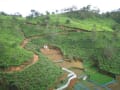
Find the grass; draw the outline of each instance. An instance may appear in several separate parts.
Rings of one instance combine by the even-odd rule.
[[[7,19],[6,19],[1,22],[0,35],[0,48],[1,46],[0,51],[1,54],[0,59],[0,67],[4,67],[5,68],[11,66],[16,66],[21,64],[26,61],[31,59],[33,55],[32,52],[27,51],[20,47],[21,42],[23,41],[24,37],[21,32],[20,29],[19,25],[15,23],[16,22],[10,19],[10,21],[8,17]],[[13,26],[14,24],[14,28]]]
[[[22,30],[24,33],[26,37],[35,36],[39,35],[38,36],[44,35],[49,33],[53,33],[60,32],[60,30],[55,28],[55,26],[51,27],[50,24],[48,27],[39,25],[33,25],[25,24],[27,25],[22,25]]]
[[[62,73],[62,72],[61,68],[60,68],[52,63],[51,61],[46,58],[41,54],[39,56],[40,58],[38,62],[28,68],[27,68],[24,70],[20,72],[12,73],[8,73],[0,74],[1,75],[0,77],[5,79],[8,82],[3,81],[5,82],[3,82],[6,87],[7,88],[8,88],[7,86],[11,83],[9,82],[13,82],[14,85],[21,90],[48,90],[52,85],[53,87],[53,85],[57,79]],[[1,88],[5,88],[3,87],[1,87],[0,85]]]
[[[99,52],[100,52],[102,48],[106,47],[111,44],[111,46],[115,47],[119,47],[118,45],[119,41],[117,42],[115,42],[111,41],[113,37],[112,32],[102,32],[96,33],[96,39],[97,39],[94,43],[94,45],[90,40],[94,37],[90,37],[94,34],[91,32],[84,32],[76,33],[78,32],[72,33],[74,32],[70,33],[69,33],[65,35],[59,34],[52,36],[54,35],[50,36],[46,36],[39,38],[31,40],[31,43],[30,41],[27,47],[29,48],[29,49],[33,47],[33,48],[39,50],[42,46],[48,44],[46,45],[51,45],[59,47],[63,53],[64,57],[69,57],[67,58],[73,59],[74,57],[76,58],[80,58],[86,62],[95,62],[90,58],[91,56],[92,55],[100,55]],[[90,76],[92,81],[93,80],[99,83],[99,84],[103,84],[112,80],[114,78],[112,78],[97,71],[97,68],[87,67],[86,66],[87,71],[86,74],[87,72]],[[118,67],[115,68],[117,69],[113,68],[118,72],[117,68],[120,68]],[[110,64],[104,64],[105,66]],[[101,77],[103,79],[98,79]],[[118,57],[116,56],[116,58],[120,58]],[[116,55],[116,53],[113,54]],[[117,61],[113,62],[114,63]],[[103,38],[104,36],[104,40]],[[110,61],[109,63],[111,63]],[[86,65],[85,63],[84,65]],[[114,43],[111,43],[112,42]],[[98,52],[95,52],[96,51]]]
[[[53,63],[40,53],[40,48],[47,44],[48,45],[55,46],[59,48],[60,48],[63,53],[64,57],[67,57],[71,59],[76,58],[80,58],[85,61],[84,62],[87,70],[86,73],[90,75],[90,79],[102,84],[112,80],[112,78],[103,74],[98,72],[96,68],[91,67],[85,62],[93,62],[89,64],[93,65],[95,61],[92,60],[91,56],[93,55],[100,56],[99,59],[99,64],[98,64],[102,69],[107,70],[112,70],[111,72],[115,71],[115,73],[120,73],[118,65],[119,65],[119,51],[115,52],[113,56],[116,57],[111,59],[112,63],[113,63],[114,67],[109,67],[109,66],[111,62],[104,63],[100,61],[106,60],[100,57],[101,48],[102,49],[108,47],[108,46],[116,48],[120,48],[120,39],[119,41],[120,36],[119,33],[115,34],[112,29],[112,25],[116,22],[108,18],[104,19],[96,18],[92,19],[88,18],[83,20],[78,20],[73,18],[69,18],[63,15],[51,15],[48,24],[48,26],[45,26],[41,25],[43,17],[36,17],[35,19],[27,20],[19,18],[14,18],[10,16],[0,16],[0,55],[1,53],[0,60],[0,67],[4,67],[15,66],[19,65],[33,57],[33,53],[31,52],[36,52],[39,56],[40,60],[36,63],[28,68],[26,68],[22,71],[20,72],[10,73],[6,73],[0,72],[0,81],[4,82],[1,82],[0,89],[5,90],[5,88],[8,89],[8,86],[14,85],[21,90],[48,90],[62,73],[61,68],[53,64]],[[27,50],[24,49],[20,47],[21,42],[22,42],[25,37],[31,37],[33,36],[43,36],[35,39],[35,38],[30,41],[25,48],[27,48]],[[63,31],[59,26],[59,25],[63,25],[65,26],[72,27],[69,29],[77,28],[80,29],[85,29],[93,32],[66,32],[66,30],[70,30],[66,27]],[[68,18],[70,21],[69,25],[65,23]],[[25,24],[26,22],[30,22],[34,24]],[[59,20],[59,24],[57,27],[56,23]],[[103,32],[95,32],[97,31],[105,31]],[[60,32],[63,34],[58,34]],[[32,25],[36,24],[37,22],[37,25]],[[101,78],[103,79],[98,79]]]
[[[55,45],[61,49],[65,57],[66,55],[70,56],[81,57],[81,58],[83,57],[84,59],[93,53],[95,47],[97,50],[97,48],[101,48],[105,47],[110,43],[112,44],[111,45],[111,46],[118,47],[119,47],[118,44],[119,42],[120,44],[119,40],[118,42],[115,42],[111,43],[112,37],[112,33],[109,33],[109,36],[107,36],[108,34],[108,32],[104,33],[106,32],[97,33],[96,36],[96,40],[97,39],[95,43],[92,43],[91,39],[94,38],[95,36],[93,37],[93,33],[81,32],[79,33],[75,32],[73,33],[74,32],[66,34],[65,35],[59,34],[47,35],[43,37],[37,39],[33,39],[29,44],[32,46],[34,46],[39,49],[40,48],[45,44],[51,45]],[[102,38],[105,36],[105,37],[103,40]],[[89,53],[90,52],[92,53]]]
[[[84,64],[85,68],[86,68],[85,73],[90,76],[89,79],[90,80],[96,83],[97,84],[102,85],[109,82],[113,80],[113,78],[109,76],[104,74],[105,73],[100,73],[96,67],[90,66],[92,65],[88,62]]]
[[[113,24],[114,26],[116,23],[115,21],[109,18],[90,18],[82,19],[70,18],[66,16],[61,14],[56,14],[58,15],[49,15],[50,19],[48,21],[49,24],[52,25],[57,25],[55,24],[66,26],[73,28],[84,29],[90,31],[94,31],[92,30],[99,31],[113,31],[112,26],[113,28]],[[44,21],[45,17],[46,16],[40,16],[42,17],[37,17],[34,19],[29,20],[29,22],[34,23],[32,24],[36,23],[40,25],[40,24],[44,22],[41,21]],[[69,22],[67,25],[66,20],[70,20],[70,24]]]
[[[78,28],[87,30],[92,31],[92,30],[101,31],[113,31],[112,26],[117,23],[113,20],[108,18],[100,19],[102,18],[89,18],[82,20],[80,20],[72,18],[72,19],[63,15],[55,15],[57,16],[54,15],[52,16],[50,16],[51,22],[55,23],[57,19],[59,21],[60,25],[63,25],[68,26],[74,28]],[[70,24],[67,24],[65,23],[68,18],[70,20]]]
[[[10,89],[10,87],[15,89],[24,90],[48,90],[54,84],[57,79],[62,73],[62,72],[61,68],[55,65],[42,55],[43,54],[38,53],[40,58],[40,60],[36,63],[34,65],[30,66],[19,72],[7,73],[3,73],[5,72],[0,71],[0,90],[6,90]],[[31,59],[33,57],[33,53],[31,48],[29,51],[20,47],[20,45],[25,37],[24,38],[24,33],[20,31],[24,28],[26,31],[27,29],[29,33],[27,35],[27,31],[25,34],[26,36],[37,35],[38,32],[39,32],[40,33],[42,32],[38,29],[35,29],[38,27],[33,27],[29,25],[28,27],[26,24],[26,27],[21,27],[25,21],[23,22],[24,19],[17,19],[13,20],[10,16],[7,17],[1,16],[0,36],[0,67],[2,68],[6,68],[12,66],[17,66],[21,65],[24,62]],[[30,28],[32,30],[33,28],[33,31],[29,32]],[[30,33],[33,32],[34,32],[35,30],[35,33]],[[39,31],[37,32],[37,30]],[[35,52],[37,52],[36,50]]]

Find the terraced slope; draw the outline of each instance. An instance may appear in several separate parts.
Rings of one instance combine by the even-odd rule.
[[[53,85],[56,80],[62,73],[61,68],[55,65],[51,62],[45,57],[40,53],[36,52],[32,53],[34,52],[31,50],[29,50],[25,47],[28,41],[24,40],[24,33],[20,30],[21,28],[19,24],[23,23],[21,22],[16,23],[17,21],[18,20],[12,21],[12,19],[8,19],[7,16],[2,22],[2,28],[0,28],[1,33],[0,34],[1,38],[0,39],[0,46],[3,48],[0,48],[0,54],[1,52],[0,60],[1,64],[0,62],[0,90],[6,90],[11,89],[18,90],[47,90]],[[23,42],[21,46],[20,45],[23,40]],[[41,57],[40,59],[37,57]],[[6,22],[7,24],[4,23]]]

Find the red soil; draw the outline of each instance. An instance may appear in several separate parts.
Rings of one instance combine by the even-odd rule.
[[[25,62],[19,66],[12,66],[6,69],[5,72],[12,72],[19,71],[23,70],[23,69],[28,67],[29,66],[30,66],[38,61],[38,55],[34,54],[33,59],[30,60]]]
[[[60,51],[56,49],[52,49],[46,48],[45,49],[43,48],[39,50],[41,51],[41,52],[49,58],[49,59],[54,61],[63,59],[63,58]]]
[[[29,41],[29,39],[24,39],[24,40],[21,45],[22,48],[24,48]]]
[[[77,82],[77,78],[73,79],[72,79],[68,87],[66,88],[69,89],[73,88],[76,82]]]
[[[55,63],[58,65],[62,67],[69,68],[74,67],[79,69],[83,69],[83,67],[82,63],[78,60],[77,61],[71,60],[71,62],[67,61],[66,61],[59,63]]]
[[[58,49],[52,48],[52,49],[48,47],[49,48],[42,48],[39,50],[51,60],[55,61],[59,60],[63,60],[63,57],[60,50]],[[68,68],[75,67],[76,68],[83,69],[82,61],[81,63],[79,60],[73,61],[75,60],[71,60],[71,62],[67,61],[59,62],[61,63],[56,63],[58,66]],[[69,85],[65,90],[71,90],[71,89],[77,81],[77,78],[72,80],[71,81]],[[68,76],[67,75],[63,75],[62,77],[58,79],[58,81],[54,84],[59,84],[61,80],[66,80],[64,79]],[[53,90],[53,88],[50,88],[50,90]],[[78,72],[77,70],[76,72]],[[80,70],[79,71],[80,73]]]
[[[43,48],[39,50],[51,60],[55,61],[59,60],[63,60],[63,57],[60,51],[61,50],[55,49]],[[58,65],[62,67],[68,68],[72,67],[81,68],[79,69],[83,68],[82,62],[81,62],[78,60],[75,61],[73,60],[70,61],[72,62],[66,61],[59,63],[55,63]]]
[[[30,60],[29,60],[18,66],[12,66],[4,70],[6,72],[11,72],[20,71],[29,66],[30,66],[38,61],[39,58],[38,55],[34,54],[33,58]],[[21,45],[22,48],[24,48],[28,42],[30,40],[28,39],[24,39],[24,40]]]

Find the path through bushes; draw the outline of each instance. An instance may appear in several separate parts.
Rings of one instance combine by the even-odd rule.
[[[38,55],[34,53],[33,58],[30,59],[32,60],[29,60],[18,66],[12,66],[4,70],[6,72],[12,72],[19,71],[23,70],[23,69],[28,67],[37,62],[39,59]],[[24,39],[21,45],[19,45],[23,48],[25,48],[25,47],[29,41],[31,39]]]

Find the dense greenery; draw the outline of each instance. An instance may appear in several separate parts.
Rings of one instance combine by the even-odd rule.
[[[41,54],[40,55],[40,60],[38,62],[31,66],[27,68],[20,72],[12,73],[6,73],[0,74],[1,83],[0,88],[0,90],[10,90],[10,88],[15,88],[15,87],[18,88],[14,90],[18,90],[47,90],[52,87],[57,78],[62,74],[61,70],[62,69],[56,66],[52,63],[46,58]],[[15,89],[11,89],[13,90]]]
[[[78,32],[70,33],[68,33],[64,35],[60,34],[56,34],[53,36],[48,35],[44,37],[36,39],[33,39],[28,45],[29,48],[31,48],[31,46],[38,50],[44,45],[46,44],[55,46],[59,47],[62,51],[65,57],[70,58],[71,60],[75,58],[82,58],[80,59],[84,60],[84,65],[88,70],[85,72],[89,74],[90,74],[90,75],[92,79],[97,81],[99,80],[97,76],[95,75],[97,74],[98,76],[104,77],[104,78],[99,81],[99,82],[103,83],[108,80],[107,79],[105,75],[100,74],[99,69],[106,70],[104,71],[110,72],[116,74],[120,74],[119,70],[120,68],[119,64],[120,64],[119,58],[120,60],[119,53],[119,46],[120,40],[118,36],[117,41],[118,42],[114,41],[113,34],[112,32]],[[97,72],[96,71],[94,68],[96,67],[97,65],[98,70]],[[92,63],[89,65],[87,65],[88,62]],[[92,74],[94,71],[96,74],[95,74]],[[96,79],[94,78],[95,77],[96,77]],[[112,48],[113,47],[115,48]]]
[[[70,60],[76,59],[82,59],[85,69],[85,73],[89,75],[91,80],[94,80],[102,84],[111,80],[112,78],[99,71],[102,71],[112,73],[113,75],[120,74],[120,28],[119,17],[120,15],[119,10],[107,13],[99,14],[99,10],[91,10],[89,5],[79,10],[68,9],[67,13],[59,14],[52,14],[51,16],[49,12],[47,12],[47,15],[39,15],[39,13],[34,10],[31,10],[32,14],[25,19],[19,15],[18,16],[14,15],[8,15],[2,11],[0,14],[0,55],[1,53],[0,60],[0,70],[11,66],[16,66],[20,65],[24,62],[31,59],[33,56],[33,52],[36,52],[39,56],[39,61],[36,63],[24,69],[23,71],[10,73],[4,73],[0,71],[0,89],[5,90],[12,88],[16,88],[22,90],[48,90],[62,73],[61,68],[55,65],[49,60],[41,54],[40,49],[44,45],[48,45],[55,46],[60,48],[65,58],[70,58]],[[25,38],[31,38],[32,36],[32,40],[27,44],[26,49],[23,49],[20,45]],[[103,77],[100,80],[99,77]]]
[[[23,28],[26,28],[27,31],[27,24],[26,27],[21,26],[24,25],[25,21],[24,18],[20,18],[16,17],[14,18],[11,16],[5,16],[1,15],[0,18],[1,19],[0,23],[0,90],[37,90],[46,90],[52,86],[56,80],[62,73],[60,68],[56,66],[47,59],[42,55],[40,53],[40,60],[35,64],[26,68],[22,71],[13,73],[3,73],[4,68],[8,68],[11,66],[18,66],[22,64],[22,63],[26,61],[31,60],[32,57],[33,59],[33,55],[32,51],[24,49],[21,47],[20,46],[24,38],[24,34],[22,31]],[[28,33],[25,33],[26,37],[27,36],[26,34]],[[35,28],[36,27],[32,28],[35,29]],[[28,36],[30,35],[29,33]],[[33,30],[32,32],[34,32]]]
[[[76,18],[72,18],[74,19],[64,16],[66,15],[62,15],[54,16],[55,15],[51,16],[51,21],[55,23],[56,23],[56,20],[59,16],[59,21],[58,19],[59,25],[68,26],[73,28],[84,29],[91,31],[93,30],[100,31],[112,31],[112,25],[116,24],[115,21],[111,20],[113,19],[105,18],[104,19],[98,18],[88,18],[81,20],[80,20]],[[69,20],[69,23],[66,23],[66,20]]]
[[[60,31],[60,30],[53,27],[47,26],[49,27],[44,26],[37,24],[39,25],[28,24],[24,24],[22,25],[21,26],[22,30],[24,33],[26,37],[35,36],[39,36],[44,35],[50,33],[55,33]]]
[[[1,53],[0,58],[0,67],[4,68],[6,67],[19,65],[24,62],[32,58],[32,53],[25,50],[20,47],[20,45],[22,41],[24,38],[24,37],[20,31],[19,23],[22,21],[19,21],[15,20],[11,17],[5,16],[0,16],[1,21],[0,24],[0,55]],[[16,23],[17,21],[18,23],[18,24]]]
[[[104,15],[107,17],[109,17],[113,19],[120,24],[120,9],[116,10],[113,10],[115,11],[105,13]]]

